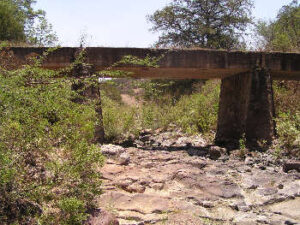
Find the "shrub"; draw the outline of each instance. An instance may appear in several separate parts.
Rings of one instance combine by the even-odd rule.
[[[59,201],[59,206],[62,211],[62,225],[81,225],[83,220],[86,220],[87,218],[86,214],[85,213],[85,206],[84,202],[79,200],[76,198],[66,198]]]
[[[176,104],[173,110],[175,123],[179,125],[185,132],[190,133],[195,133],[199,132],[203,133],[207,133],[216,129],[217,117],[218,113],[219,97],[219,85],[214,82],[216,81],[209,81],[203,87],[200,93],[197,93],[190,96],[183,96]]]
[[[99,147],[92,144],[94,129],[97,119],[93,100],[89,101],[84,104],[78,104],[72,101],[77,94],[72,91],[69,79],[63,77],[57,78],[55,72],[41,69],[35,65],[12,71],[0,70],[0,219],[3,224],[19,223],[24,224],[30,223],[51,224],[80,224],[86,217],[86,211],[90,208],[94,207],[93,202],[94,197],[101,193],[100,186],[101,182],[100,175],[95,168],[102,165],[103,159]]]
[[[106,140],[109,141],[120,139],[127,136],[132,133],[136,133],[138,128],[137,121],[137,108],[133,107],[127,106],[111,99],[106,95],[106,92],[102,92],[102,101],[103,119],[103,123],[105,131]]]
[[[281,144],[282,144],[289,149],[296,147],[294,143],[299,140],[300,136],[300,112],[297,112],[294,114],[287,112],[288,113],[280,112],[276,120],[277,126],[277,132],[279,136],[279,140]]]
[[[300,107],[299,103],[300,99],[299,81],[276,81],[273,86],[274,90],[274,95],[276,111],[277,116],[276,119],[277,131],[279,143],[283,148],[290,150],[296,147],[295,144],[299,143],[300,135]]]
[[[140,130],[149,128],[153,129],[162,128],[168,128],[170,124],[175,124],[185,132],[189,134],[193,134],[199,132],[209,134],[216,129],[219,99],[219,92],[220,90],[218,81],[208,81],[200,90],[200,92],[188,95],[183,93],[176,101],[170,94],[161,92],[162,88],[160,85],[157,91],[152,85],[146,84],[146,88],[154,88],[150,91],[155,94],[151,98],[147,95],[150,93],[146,89],[144,99],[138,106],[128,106],[116,101],[112,100],[107,93],[108,89],[105,89],[102,100],[103,104],[103,116],[106,135],[109,140],[112,140],[124,137],[132,133],[137,134]]]

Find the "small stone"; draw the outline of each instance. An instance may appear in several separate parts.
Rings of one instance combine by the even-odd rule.
[[[121,154],[119,158],[120,164],[121,165],[128,165],[130,161],[130,157],[129,154],[128,154],[124,152],[124,153]]]
[[[150,187],[156,190],[162,190],[164,186],[164,184],[162,183],[153,183],[155,184],[151,184]]]
[[[295,170],[299,172],[300,172],[300,161],[290,160],[291,161],[286,161],[283,165],[283,171],[287,173],[288,172],[291,170]]]
[[[129,185],[133,184],[133,180],[129,179],[125,179],[121,180],[117,182],[116,183],[117,186],[125,190]]]
[[[262,215],[258,215],[256,219],[257,222],[263,224],[269,224],[268,218],[267,217]]]
[[[249,206],[245,204],[247,203],[244,202],[237,202],[239,203],[234,203],[230,205],[231,208],[235,210],[243,212],[247,212],[251,210]]]
[[[279,189],[283,189],[284,187],[284,185],[283,184],[279,184],[278,187]]]
[[[245,160],[245,164],[248,165],[253,165],[254,163],[253,159],[250,157],[246,157]]]
[[[214,206],[214,204],[212,202],[208,201],[203,201],[201,205],[205,208],[213,208]]]
[[[146,162],[142,164],[141,164],[144,168],[148,169],[154,167],[155,165],[155,163],[153,162]]]
[[[198,159],[194,159],[196,160],[191,160],[191,161],[187,163],[191,165],[192,165],[192,166],[197,168],[202,169],[205,167],[206,167],[207,163],[205,161]]]
[[[150,181],[146,179],[143,179],[139,181],[139,184],[145,186],[149,186],[150,182]]]
[[[252,172],[250,168],[248,168],[244,171],[246,172],[250,172],[248,173]]]
[[[148,135],[152,134],[152,130],[150,129],[146,129],[140,132],[141,137],[142,136]]]
[[[286,173],[293,174],[294,174],[298,172],[297,170],[293,169],[294,170],[290,170]]]
[[[165,148],[169,148],[175,144],[175,141],[173,140],[164,140],[161,144],[161,146]]]
[[[136,183],[129,185],[125,190],[131,193],[144,193],[146,188],[143,186],[137,183]]]
[[[201,150],[196,148],[189,148],[187,151],[190,156],[198,156],[203,157],[207,155],[208,153],[209,152],[205,149],[202,150],[201,148]]]
[[[220,157],[219,160],[222,160],[220,161],[225,162],[229,160],[230,158],[228,155],[224,155]]]
[[[240,206],[238,207],[239,211],[244,212],[249,212],[251,210],[249,206],[245,205],[246,206]]]
[[[151,136],[152,135],[144,135],[146,136],[142,136],[138,139],[143,142],[148,142],[150,140]]]
[[[258,169],[265,170],[266,170],[266,167],[262,165],[258,167],[260,168]]]
[[[139,140],[135,140],[134,142],[134,146],[136,146],[137,148],[141,148],[145,145],[144,144],[143,142]]]
[[[276,188],[261,188],[263,189],[259,189],[258,192],[260,195],[264,196],[268,196],[276,194],[278,191]]]
[[[217,146],[212,146],[211,148],[210,146],[209,153],[209,158],[213,160],[216,160],[220,158],[222,154],[223,152],[224,154],[224,149],[221,148]]]
[[[286,220],[284,224],[287,225],[296,225],[298,223],[295,222],[287,221]]]
[[[108,144],[110,145],[103,145],[101,146],[101,150],[102,154],[109,156],[114,156],[119,155],[124,152],[125,152],[125,149],[123,147],[116,145]]]
[[[93,210],[90,217],[88,219],[84,224],[87,225],[119,225],[119,223],[115,216],[112,214],[106,211],[99,209]]]
[[[254,184],[252,184],[252,185],[248,187],[248,189],[253,190],[258,188],[258,185]]]

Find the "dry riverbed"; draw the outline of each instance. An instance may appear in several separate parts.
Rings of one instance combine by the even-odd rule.
[[[102,151],[107,157],[106,165],[100,169],[103,177],[103,193],[98,200],[100,207],[116,216],[120,224],[191,224],[279,224],[300,224],[300,173],[295,170],[291,170],[287,173],[283,171],[282,164],[278,163],[268,154],[258,153],[254,156],[248,156],[242,160],[234,156],[223,155],[222,149],[215,147],[201,150],[201,146],[206,144],[199,137],[196,143],[190,143],[185,147],[182,140],[176,139],[174,143],[180,142],[176,148],[166,149],[160,150],[158,146],[155,150],[142,147],[138,148],[124,148],[120,146],[108,145],[102,147]],[[222,152],[221,156],[215,157],[217,151]]]

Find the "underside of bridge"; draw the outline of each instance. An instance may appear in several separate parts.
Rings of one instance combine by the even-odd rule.
[[[233,52],[212,50],[194,49],[184,49],[180,50],[160,49],[116,48],[86,48],[86,62],[91,64],[98,71],[105,69],[122,59],[123,56],[131,55],[142,58],[148,56],[161,58],[158,62],[158,67],[146,67],[134,65],[119,65],[116,69],[128,71],[132,72],[132,77],[137,78],[188,79],[222,79],[217,132],[215,140],[217,144],[223,145],[229,147],[237,147],[239,144],[239,140],[245,136],[248,145],[256,147],[271,144],[276,134],[274,121],[275,113],[273,98],[272,79],[291,80],[300,80],[300,54],[290,53],[241,52]],[[60,48],[49,55],[43,66],[50,69],[56,69],[65,67],[69,65],[73,62],[78,49],[74,48]],[[9,48],[21,63],[25,63],[29,55],[40,55],[47,49],[43,48]]]

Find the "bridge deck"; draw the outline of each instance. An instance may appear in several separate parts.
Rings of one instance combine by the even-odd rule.
[[[142,58],[148,56],[158,57],[163,56],[159,62],[159,68],[153,68],[127,65],[118,69],[134,72],[133,77],[138,78],[168,78],[185,79],[189,78],[204,79],[223,78],[252,70],[256,65],[265,66],[269,68],[274,79],[285,79],[300,80],[300,54],[294,53],[285,53],[249,52],[231,51],[196,49],[160,49],[138,48],[111,48],[93,47],[91,48],[86,48],[86,58],[87,62],[93,64],[98,71],[103,70],[110,66],[114,63],[119,61],[123,56],[130,55]],[[75,56],[79,49],[78,48],[62,47],[50,54],[43,65],[45,68],[54,69],[62,68],[67,66],[74,61]],[[9,48],[13,52],[15,56],[21,63],[26,61],[26,58],[34,53],[41,54],[48,48],[17,47]]]

